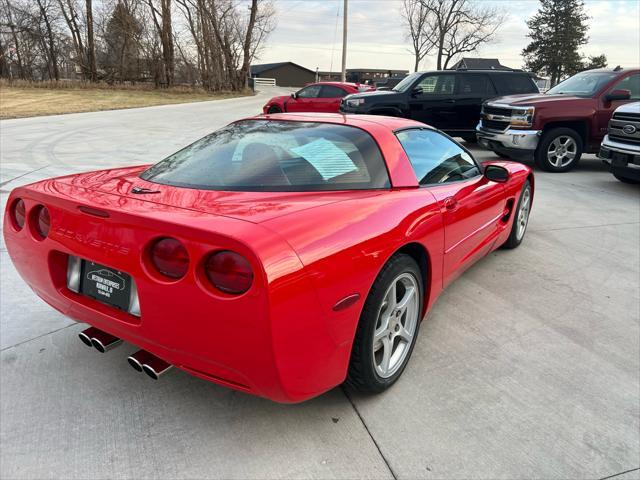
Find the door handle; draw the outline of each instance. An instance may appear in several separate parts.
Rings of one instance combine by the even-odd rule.
[[[457,200],[453,197],[449,197],[444,200],[444,205],[447,211],[453,211],[457,208],[458,204]]]

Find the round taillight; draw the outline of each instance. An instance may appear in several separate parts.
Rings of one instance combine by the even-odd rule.
[[[38,235],[43,239],[47,237],[49,233],[50,227],[50,217],[48,209],[41,205],[36,207],[32,218],[35,220],[35,228]]]
[[[250,263],[241,255],[231,251],[221,251],[211,255],[207,260],[205,266],[205,272],[208,279],[217,289],[225,293],[234,294],[241,294],[245,292],[251,287],[254,275]]]
[[[24,201],[22,199],[18,199],[14,201],[14,202],[10,211],[11,217],[12,222],[17,230],[20,230],[24,227],[26,215],[26,209]]]
[[[153,265],[158,272],[163,275],[172,279],[177,279],[181,278],[187,273],[189,264],[189,256],[187,250],[181,242],[172,238],[162,238],[154,243],[150,251],[150,258]]]

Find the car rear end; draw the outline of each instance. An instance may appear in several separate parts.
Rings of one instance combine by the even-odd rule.
[[[640,101],[619,107],[613,114],[608,126],[608,132],[601,145],[598,155],[610,168],[613,174],[617,177],[640,183]]]
[[[8,251],[18,272],[38,296],[64,314],[133,344],[194,375],[226,386],[283,402],[301,401],[343,380],[326,372],[320,362],[331,364],[332,349],[308,347],[309,356],[300,355],[298,368],[306,368],[314,382],[307,381],[278,362],[298,351],[287,325],[293,311],[318,310],[308,307],[318,301],[295,253],[278,235],[251,222],[183,207],[178,208],[123,193],[107,193],[81,187],[81,177],[71,184],[65,178],[44,181],[14,190],[9,198],[4,219],[4,235]],[[284,298],[282,284],[292,286]],[[310,324],[317,313],[307,313]]]

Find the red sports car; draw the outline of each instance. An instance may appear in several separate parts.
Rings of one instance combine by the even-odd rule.
[[[347,95],[376,89],[372,86],[361,84],[341,82],[320,82],[309,84],[300,90],[288,96],[279,96],[271,98],[263,107],[263,113],[268,114],[287,112],[312,112],[335,113],[339,112],[340,104],[343,97]]]
[[[7,249],[20,275],[43,300],[72,319],[92,325],[80,334],[81,340],[103,352],[125,340],[143,349],[128,358],[133,367],[156,378],[173,365],[201,378],[280,402],[297,402],[314,397],[346,381],[362,391],[379,392],[393,384],[403,372],[414,346],[420,323],[444,287],[475,261],[498,247],[518,247],[525,234],[534,191],[533,172],[523,164],[500,161],[478,164],[466,149],[441,132],[412,120],[374,116],[346,116],[338,114],[276,114],[240,120],[203,138],[156,164],[70,175],[16,188],[10,195],[3,224]]]

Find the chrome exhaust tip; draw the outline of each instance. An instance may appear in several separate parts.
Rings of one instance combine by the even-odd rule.
[[[84,330],[78,334],[79,339],[86,345],[89,347],[93,347],[93,345],[91,339],[98,331],[95,327],[91,327]]]
[[[172,365],[159,358],[154,356],[150,354],[152,356],[142,365],[142,369],[151,379],[158,380],[160,376],[164,374],[173,367]]]
[[[139,350],[127,358],[128,363],[130,364],[132,368],[139,372],[143,372],[143,364],[148,362],[153,358],[152,354],[144,350]]]
[[[92,346],[98,350],[99,352],[104,353],[121,344],[122,340],[112,335],[102,331],[95,329],[98,331],[90,338]]]

